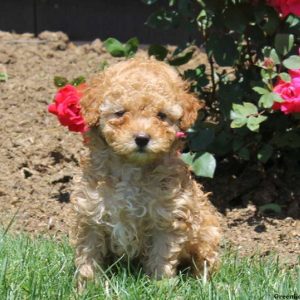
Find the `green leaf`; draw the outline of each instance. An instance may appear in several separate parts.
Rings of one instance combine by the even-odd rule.
[[[158,28],[161,30],[165,30],[170,29],[173,27],[177,27],[179,24],[179,16],[177,12],[175,11],[168,11],[161,9],[160,10],[154,13],[149,16],[145,24],[152,28]]]
[[[280,19],[277,12],[272,8],[270,7],[265,6],[261,9],[254,10],[254,12],[256,19],[257,24],[261,27],[261,29],[267,33],[269,35],[273,35],[277,29],[279,24],[280,24]]]
[[[282,208],[278,204],[274,203],[270,203],[263,205],[259,207],[259,211],[262,213],[264,213],[268,211],[275,212],[273,213],[280,214],[282,212]]]
[[[220,36],[220,35],[216,33],[212,33],[207,41],[206,48],[209,56],[213,55],[217,63],[221,66],[232,66],[237,58],[239,53],[238,54],[237,46],[235,43],[235,41],[231,35]]]
[[[246,117],[246,115],[244,113],[243,109],[243,105],[234,103],[232,105],[232,110],[230,114],[230,117],[232,120],[238,118],[242,117]]]
[[[262,52],[264,56],[264,57],[271,58],[275,64],[280,64],[280,60],[277,53],[275,49],[274,49],[269,46],[265,46],[264,48],[263,46]]]
[[[294,35],[292,34],[280,33],[275,36],[275,48],[278,53],[285,56],[285,55],[289,53],[289,52],[292,48],[294,44]]]
[[[249,102],[243,102],[243,113],[246,115],[256,114],[258,111],[257,106]]]
[[[179,66],[185,64],[192,58],[194,51],[189,51],[191,52],[188,52],[182,55],[178,56],[177,57],[172,59],[168,61],[169,64],[173,66]]]
[[[224,14],[224,22],[228,29],[235,31],[239,33],[243,33],[247,25],[247,19],[243,12],[239,6],[232,6],[231,4],[231,6],[227,8]]]
[[[205,64],[201,64],[197,66],[196,69],[194,69],[196,73],[197,78],[198,77],[201,77],[205,75],[206,66]]]
[[[230,116],[233,121],[231,123],[231,128],[239,128],[245,125],[252,131],[257,131],[261,122],[265,121],[268,118],[266,117],[258,114],[258,108],[253,104],[249,102],[243,102],[243,104],[242,105],[234,103],[232,107],[233,109]]]
[[[259,104],[260,107],[269,108],[271,108],[273,106],[274,102],[283,102],[283,99],[276,93],[273,92],[269,92],[265,94],[261,96],[261,97],[258,104]]]
[[[226,128],[217,134],[217,136],[215,136],[213,141],[209,146],[208,148],[210,152],[213,152],[215,156],[216,155],[222,156],[227,155],[232,152],[232,142],[233,136],[231,131]]]
[[[257,86],[258,87],[253,87],[252,89],[259,94],[263,95],[269,93],[270,91],[264,88],[259,87]]]
[[[291,82],[291,76],[287,73],[283,72],[279,74],[279,76],[283,81],[287,82]]]
[[[273,61],[275,64],[279,64],[281,63],[277,53],[275,49],[272,49],[270,53],[270,57]]]
[[[203,64],[200,65],[193,69],[189,69],[185,71],[184,72],[183,78],[188,80],[191,81],[195,81],[194,87],[195,85],[196,87],[201,89],[202,87],[206,86],[209,82],[207,75],[205,72],[206,66]]]
[[[260,73],[262,78],[262,81],[267,84],[269,84],[269,81],[277,76],[277,73],[275,72],[270,73],[270,72],[264,69],[261,69]]]
[[[261,147],[257,154],[258,161],[259,160],[264,163],[265,163],[269,160],[273,153],[273,147],[271,145],[267,144],[266,144]]]
[[[268,57],[270,57],[271,52],[272,48],[270,46],[266,46],[262,48],[262,52],[263,56]]]
[[[193,15],[193,7],[190,2],[189,0],[168,0],[174,2],[174,5],[177,1],[177,9],[181,15],[188,17],[192,17]]]
[[[151,45],[148,50],[148,54],[149,56],[153,56],[158,60],[159,60],[163,61],[166,57],[168,53],[168,50],[164,47],[160,45]]]
[[[245,160],[249,160],[250,158],[250,152],[248,148],[246,147],[242,147],[244,148],[241,148],[238,152],[239,157]]]
[[[233,128],[240,128],[244,126],[247,122],[247,118],[245,117],[241,117],[243,118],[236,118],[232,121],[230,125],[232,129]]]
[[[78,85],[82,84],[86,82],[86,80],[84,76],[80,76],[72,80],[71,84],[75,86],[80,86]]]
[[[257,107],[253,104],[248,102],[243,102],[243,104],[235,104],[235,102],[232,106],[233,110],[230,112],[230,116],[233,121],[231,123],[231,128],[239,128],[247,124],[248,127],[252,127],[252,125],[251,121],[249,126],[248,124],[248,118],[253,115],[257,115],[258,111]]]
[[[293,55],[283,61],[283,64],[286,68],[291,69],[299,69],[300,67],[300,56]]]
[[[236,81],[234,82],[230,82],[230,81],[225,83],[221,82],[219,85],[219,92],[218,90],[220,105],[220,110],[222,114],[226,120],[230,119],[230,117],[232,106],[232,104],[233,98],[235,102],[239,103],[243,94],[241,84]]]
[[[130,57],[134,55],[137,51],[138,50],[139,42],[138,38],[134,37],[130,39],[126,42],[125,47],[126,57]]]
[[[260,123],[264,122],[267,118],[266,116],[259,115],[257,116],[250,116],[247,120],[247,125],[248,129],[254,132],[257,132],[260,126]]]
[[[300,17],[299,19],[298,17],[291,14],[285,19],[287,20],[285,20],[289,27],[290,28],[292,28],[298,25],[299,25],[300,21]]]
[[[181,158],[184,162],[190,166],[192,166],[192,165],[194,158],[195,154],[191,154],[190,152],[186,153],[182,153],[181,155]]]
[[[205,30],[211,27],[212,23],[212,22],[209,11],[208,11],[205,9],[200,9],[200,11],[197,17],[196,16],[196,21],[198,24],[200,30],[200,28],[204,30]]]
[[[270,76],[268,72],[264,69],[261,69],[260,74],[263,80],[263,82],[268,83],[269,79],[270,81]]]
[[[195,158],[192,165],[192,169],[196,176],[199,176],[213,178],[216,166],[216,161],[213,155],[207,152],[205,152],[205,153]]]
[[[253,44],[257,45],[258,48],[262,48],[265,44],[265,34],[261,28],[256,24],[251,25],[253,26],[248,26],[247,29],[247,34],[251,40],[252,44],[253,46]]]
[[[191,134],[190,139],[190,147],[192,151],[199,151],[204,150],[213,142],[215,135],[214,129],[210,128],[203,128]]]
[[[63,87],[68,84],[68,82],[67,78],[60,76],[55,76],[54,79],[54,84],[55,86],[61,88],[59,87]]]
[[[114,57],[121,57],[126,56],[126,52],[125,47],[121,42],[114,38],[107,38],[109,39],[105,40],[103,44],[107,51]]]
[[[8,80],[8,76],[6,72],[0,72],[0,82],[3,81],[1,82],[6,82]]]
[[[232,147],[235,152],[242,148],[242,147],[245,143],[245,140],[242,138],[238,136],[236,136],[233,141]]]
[[[181,156],[182,160],[186,163],[191,166],[192,170],[195,174],[197,176],[207,177],[212,178],[214,174],[216,166],[216,161],[213,155],[207,152],[204,153],[200,155],[196,154],[184,153]]]

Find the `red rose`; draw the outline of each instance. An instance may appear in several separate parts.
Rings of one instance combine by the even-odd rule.
[[[80,113],[80,107],[79,102],[82,95],[82,91],[85,87],[85,85],[81,85],[77,88],[69,84],[64,87],[58,90],[55,96],[54,102],[48,106],[48,111],[56,115],[61,124],[68,127],[70,131],[80,132],[82,133],[88,130],[88,126],[85,123],[83,118]]]
[[[286,114],[293,113],[299,113],[300,111],[300,69],[296,70],[290,70],[289,73],[291,77],[291,82],[286,82],[280,79],[279,81],[274,88],[273,91],[279,95],[284,101],[280,103],[279,102],[275,102],[273,106],[274,111],[275,110],[280,110],[284,113]]]
[[[282,14],[283,17],[285,17],[290,14],[293,14],[299,17],[300,15],[300,1],[298,0],[268,0],[268,4],[275,8],[278,12]]]

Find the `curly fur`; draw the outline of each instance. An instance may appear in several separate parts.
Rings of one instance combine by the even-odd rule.
[[[140,260],[146,273],[156,278],[175,276],[179,264],[189,262],[195,274],[201,274],[206,263],[211,270],[218,262],[218,251],[220,236],[220,228],[217,214],[199,185],[192,179],[188,169],[178,156],[178,151],[183,145],[176,137],[176,132],[190,127],[197,117],[197,111],[202,105],[195,97],[187,92],[188,86],[170,66],[152,59],[135,58],[112,66],[96,77],[92,81],[81,102],[83,116],[91,128],[87,135],[90,153],[83,163],[83,176],[76,184],[76,190],[73,196],[76,202],[77,222],[75,230],[76,263],[81,279],[93,278],[97,268],[106,265],[112,259],[125,255],[131,259],[136,258]],[[138,151],[134,139],[140,133],[146,134],[151,138],[144,152]],[[162,111],[167,116],[163,120],[158,117]],[[124,112],[122,116],[115,113]]]

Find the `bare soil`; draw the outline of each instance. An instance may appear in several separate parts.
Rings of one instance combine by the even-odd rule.
[[[36,39],[30,34],[20,35],[0,32],[0,71],[7,70],[9,80],[0,82],[0,127],[1,137],[0,160],[0,227],[6,227],[13,220],[10,230],[14,232],[28,232],[32,234],[59,235],[69,232],[72,215],[72,206],[70,199],[74,174],[78,173],[80,157],[84,149],[81,135],[69,132],[58,123],[55,117],[47,112],[47,106],[52,100],[56,89],[53,84],[54,76],[61,75],[71,79],[83,74],[87,79],[102,69],[104,63],[112,64],[119,60],[111,57],[103,48],[101,41],[97,40],[89,44],[76,45],[68,41],[68,37],[61,33],[43,33]],[[242,182],[234,181],[229,172],[226,178],[205,181],[205,187],[213,192],[212,200],[222,212],[224,226],[224,244],[238,250],[243,255],[278,253],[282,261],[295,264],[300,253],[300,224],[297,204],[294,208],[294,218],[285,213],[275,216],[262,214],[257,207],[249,201],[230,201],[236,198],[241,199],[241,195],[249,177],[245,176]],[[257,185],[256,193],[267,198],[273,195],[266,184],[266,190],[261,191],[261,185]],[[204,54],[199,53],[194,59],[198,62],[206,63]]]

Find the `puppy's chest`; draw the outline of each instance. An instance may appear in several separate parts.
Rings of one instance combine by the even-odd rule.
[[[102,194],[104,199],[105,207],[110,217],[110,221],[114,223],[120,222],[124,224],[130,222],[131,224],[136,223],[140,226],[155,226],[155,222],[160,222],[160,218],[165,218],[171,211],[171,204],[172,200],[176,195],[176,190],[172,181],[167,178],[148,175],[137,169],[130,172],[119,172],[109,177]]]
[[[131,177],[125,178],[119,177],[115,177],[110,180],[110,184],[107,185],[104,199],[106,209],[109,210],[112,219],[119,219],[124,222],[128,217],[133,222],[142,218],[145,220],[149,217],[149,204],[154,201],[153,196],[145,188],[145,184],[141,181],[144,179],[137,177]]]
[[[107,229],[110,236],[112,250],[116,253],[121,255],[125,251],[128,255],[132,257],[139,254],[141,249],[148,244],[154,231],[152,230],[171,228],[174,220],[173,214],[176,207],[174,199],[180,194],[181,186],[177,176],[157,176],[157,174],[146,174],[138,170],[132,170],[125,172],[118,171],[114,176],[107,176],[103,185],[99,187],[100,197],[104,205],[103,224],[108,224]]]

